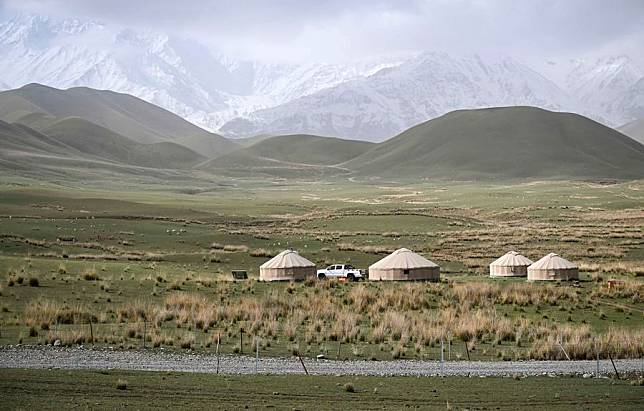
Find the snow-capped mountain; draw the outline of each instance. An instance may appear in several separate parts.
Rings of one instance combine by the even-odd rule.
[[[626,56],[548,62],[544,64],[528,64],[507,56],[467,56],[442,53],[418,53],[404,57],[345,64],[268,64],[230,58],[192,39],[177,38],[163,33],[112,26],[97,21],[61,20],[35,15],[17,17],[0,24],[0,89],[9,89],[35,82],[59,88],[82,86],[128,93],[165,108],[202,127],[234,137],[260,133],[304,132],[340,136],[381,140],[418,123],[455,109],[505,105],[530,105],[556,110],[574,111],[613,126],[622,124],[644,115],[644,72]]]
[[[214,52],[196,41],[171,37],[162,33],[109,26],[94,21],[65,20],[59,21],[43,16],[29,15],[15,18],[0,25],[0,81],[13,88],[36,82],[59,88],[81,86],[118,91],[134,95],[165,108],[211,130],[215,130],[229,119],[249,114],[258,109],[275,106],[291,100],[358,77],[370,74],[375,70],[397,64],[396,62],[375,62],[349,66],[335,65],[270,65],[235,60]]]
[[[398,66],[381,70],[368,77],[346,82],[294,100],[274,108],[260,110],[242,119],[236,119],[224,125],[221,130],[225,133],[253,134],[258,133],[294,133],[298,132],[375,140],[382,140],[398,133],[413,125],[456,109],[494,106],[529,105],[555,110],[572,109],[575,105],[565,92],[552,82],[524,65],[510,58],[484,58],[477,56],[455,58],[445,53],[423,53]]]
[[[616,56],[618,57],[601,58],[593,61],[583,60],[572,61],[572,66],[565,79],[565,87],[569,94],[584,102],[585,109],[593,116],[602,121],[610,124],[619,125],[632,120],[633,111],[639,111],[633,105],[637,105],[637,95],[628,96],[637,92],[633,89],[639,80],[644,77],[644,70],[640,69],[628,56]],[[644,108],[640,102],[639,109]]]

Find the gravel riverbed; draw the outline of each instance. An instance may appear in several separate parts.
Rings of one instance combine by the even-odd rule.
[[[256,362],[254,357],[238,355],[221,355],[218,361],[216,356],[211,354],[175,352],[160,350],[134,351],[82,348],[64,348],[44,346],[0,346],[0,368],[61,369],[110,369],[152,371],[165,371],[210,373],[233,374],[254,374],[257,368],[257,373],[274,375],[287,374],[305,374],[304,369],[298,358],[261,358]],[[588,377],[595,374],[597,365],[596,361],[514,361],[492,362],[447,361],[442,364],[438,361],[399,360],[389,361],[343,361],[303,358],[308,373],[314,375],[360,375],[383,376],[507,376],[516,374],[525,376],[546,375],[584,375]],[[644,358],[630,360],[616,360],[615,364],[619,373],[644,372]],[[614,374],[613,366],[609,360],[600,360],[599,371],[602,375]]]

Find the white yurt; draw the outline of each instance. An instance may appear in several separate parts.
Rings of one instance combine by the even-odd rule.
[[[310,277],[316,278],[316,267],[314,263],[303,257],[293,250],[285,250],[260,266],[260,281],[288,281],[293,280],[295,281],[304,280]]]
[[[509,251],[489,265],[490,273],[490,277],[523,277],[527,276],[527,267],[534,263],[531,260],[515,251]]]
[[[384,280],[418,280],[439,281],[440,277],[440,269],[438,265],[431,261],[405,248],[401,248],[380,260],[369,267],[369,280],[373,280],[377,281]]]
[[[554,253],[550,253],[532,264],[528,268],[528,281],[553,280],[575,280],[579,278],[578,266]]]

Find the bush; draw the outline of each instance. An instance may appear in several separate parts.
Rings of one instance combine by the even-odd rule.
[[[95,269],[88,269],[83,271],[82,276],[83,279],[89,281],[95,281],[99,280],[99,277]]]
[[[33,278],[29,278],[28,283],[30,287],[38,287],[39,285],[39,280],[36,278],[31,277]]]
[[[353,384],[349,383],[345,383],[347,384],[344,384],[344,390],[347,392],[351,393],[355,392],[355,388],[354,388]]]
[[[127,384],[128,384],[126,380],[120,379],[119,379],[116,384],[116,389],[121,390],[126,390],[127,388]]]

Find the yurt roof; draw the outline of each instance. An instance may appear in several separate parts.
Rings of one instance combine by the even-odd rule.
[[[438,265],[431,261],[405,248],[402,248],[397,250],[370,266],[369,269],[409,269],[433,267],[438,267]]]
[[[315,267],[314,263],[303,257],[298,254],[297,251],[291,250],[285,250],[280,253],[260,266],[260,268],[285,268],[308,267]]]
[[[512,266],[528,266],[534,263],[533,261],[515,251],[510,251],[491,263],[490,266],[505,266],[503,267]]]
[[[550,253],[539,260],[535,262],[528,267],[530,269],[568,269],[577,268],[577,265],[565,259],[554,253]]]

